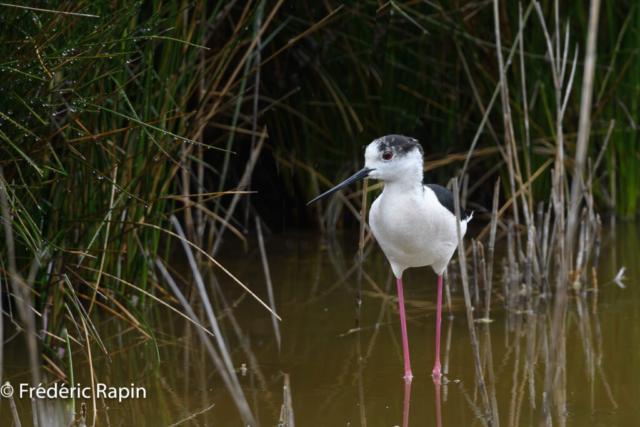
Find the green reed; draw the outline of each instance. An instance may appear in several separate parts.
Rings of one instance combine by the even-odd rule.
[[[78,351],[99,364],[117,350],[117,344],[104,342],[93,325],[98,317],[115,316],[153,344],[143,351],[156,365],[162,357],[152,320],[160,314],[146,309],[171,295],[154,263],[169,256],[175,236],[169,214],[178,213],[187,226],[186,239],[205,250],[197,255],[199,261],[216,262],[205,257],[218,233],[203,233],[222,223],[246,241],[236,225],[222,219],[220,173],[230,168],[235,131],[244,125],[242,93],[253,81],[256,37],[263,36],[265,45],[279,30],[264,19],[263,3],[231,6],[226,2],[120,1],[115,8],[113,2],[64,2],[49,11],[0,5],[0,179],[3,221],[0,237],[1,282],[12,283],[14,293],[41,317],[24,321],[32,347],[56,362],[73,380],[73,371],[57,354],[58,340],[66,341],[69,363]],[[44,317],[48,334],[38,335]],[[13,308],[2,307],[13,317],[21,318]],[[264,131],[261,124],[250,132],[257,134]],[[252,418],[244,403],[243,417]],[[41,359],[32,359],[33,373]]]

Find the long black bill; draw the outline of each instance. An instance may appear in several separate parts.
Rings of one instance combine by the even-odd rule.
[[[307,205],[309,205],[324,197],[336,192],[345,187],[357,181],[368,177],[369,173],[375,169],[365,167],[358,172],[350,177],[340,184],[326,192],[317,197],[308,203]]]

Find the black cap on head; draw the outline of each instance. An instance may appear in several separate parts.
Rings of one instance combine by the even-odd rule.
[[[378,144],[379,151],[387,151],[391,149],[395,154],[400,156],[412,151],[415,149],[419,150],[421,156],[424,156],[424,151],[421,145],[416,139],[399,135],[388,135],[375,140]]]

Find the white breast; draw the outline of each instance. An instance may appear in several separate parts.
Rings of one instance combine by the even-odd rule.
[[[416,187],[411,190],[394,188],[388,185],[383,192],[374,202],[370,214],[369,223],[374,235],[391,263],[395,276],[401,279],[404,269],[411,267],[431,266],[438,275],[442,273],[457,247],[456,219],[452,213],[440,204],[434,192],[426,186]],[[466,231],[468,219],[461,222],[461,231],[463,235]]]

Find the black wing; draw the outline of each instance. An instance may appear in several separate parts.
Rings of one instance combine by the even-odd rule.
[[[425,186],[429,187],[435,194],[439,202],[448,210],[455,215],[454,196],[452,192],[444,187],[436,184],[425,184]],[[460,205],[460,214],[461,220],[467,220],[470,216],[469,212],[468,214]]]

